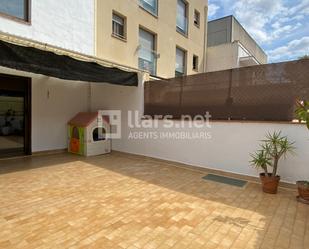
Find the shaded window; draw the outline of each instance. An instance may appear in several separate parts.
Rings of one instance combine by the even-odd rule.
[[[95,128],[93,131],[93,135],[92,133],[93,139],[94,142],[99,141],[106,140],[106,130],[102,127],[98,128]]]
[[[156,74],[156,62],[155,41],[155,35],[145,30],[140,28],[139,31],[139,47],[140,45],[139,52],[139,56],[138,61],[139,69],[145,70],[149,72],[152,76]]]
[[[183,0],[177,0],[177,14],[176,27],[177,31],[178,31],[186,35],[188,32],[188,25],[187,14],[188,12],[187,7],[187,3]]]
[[[194,24],[198,27],[200,27],[200,15],[199,11],[195,10],[194,13]]]
[[[0,0],[0,13],[5,15],[13,17],[28,22],[30,21],[30,5],[29,7],[30,0]]]
[[[185,75],[186,63],[186,51],[177,47],[176,50],[176,62],[175,75],[176,77]]]
[[[126,22],[124,17],[118,14],[114,13],[113,12],[112,23],[112,29],[113,35],[122,39],[126,39],[126,30],[125,32],[126,26]]]
[[[198,71],[198,66],[199,60],[198,56],[194,55],[193,56],[193,70]]]
[[[154,15],[156,15],[157,17],[158,11],[158,0],[140,0],[139,3],[140,6],[146,10]]]

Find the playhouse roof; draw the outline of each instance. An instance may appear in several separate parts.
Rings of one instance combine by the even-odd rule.
[[[91,123],[97,119],[98,113],[96,112],[80,112],[67,123],[70,125],[80,127],[86,127],[91,124]]]

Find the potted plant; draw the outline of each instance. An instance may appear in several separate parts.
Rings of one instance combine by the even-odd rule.
[[[3,127],[1,129],[3,135],[9,135],[11,133],[12,127],[12,123],[15,119],[15,111],[11,109],[8,109],[5,114],[4,119],[5,123]]]
[[[305,122],[308,129],[309,129],[309,101],[297,101],[297,107],[295,113],[299,120]],[[304,203],[309,204],[309,182],[307,181],[297,181],[297,186],[299,195],[297,198],[299,201]]]
[[[286,136],[282,136],[280,132],[275,132],[272,134],[268,133],[265,140],[262,140],[262,144],[260,149],[255,153],[251,155],[252,159],[250,162],[253,166],[257,168],[261,168],[264,172],[260,173],[260,177],[262,184],[262,188],[265,193],[276,194],[278,189],[278,186],[280,181],[280,177],[277,173],[280,159],[285,156],[289,153],[293,152],[294,149],[293,142],[290,142]]]

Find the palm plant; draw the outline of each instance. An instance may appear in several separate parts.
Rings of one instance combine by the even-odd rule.
[[[251,154],[252,159],[250,162],[254,167],[258,168],[262,168],[264,171],[266,176],[270,175],[274,177],[277,175],[279,161],[282,157],[286,157],[287,153],[293,153],[295,148],[294,147],[294,142],[290,142],[286,136],[282,136],[280,130],[279,132],[269,133],[266,135],[266,139],[261,141],[264,143],[261,145],[261,149],[256,152],[255,154]],[[272,172],[269,174],[268,167],[272,167]]]
[[[266,140],[262,140],[265,142],[265,147],[268,155],[272,158],[273,164],[272,163],[273,169],[272,176],[276,176],[277,175],[278,165],[279,161],[282,156],[285,158],[288,153],[294,153],[294,142],[290,142],[286,136],[282,136],[280,131],[278,132],[274,132],[273,134],[269,133],[266,136]]]
[[[263,149],[259,150],[253,154],[251,154],[252,160],[249,162],[257,169],[262,168],[266,176],[267,174],[268,176],[268,167],[271,166],[271,159],[267,152]]]

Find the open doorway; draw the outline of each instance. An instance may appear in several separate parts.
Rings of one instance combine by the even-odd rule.
[[[29,78],[8,75],[0,74],[0,157],[14,156],[17,155],[31,154],[31,79]]]

